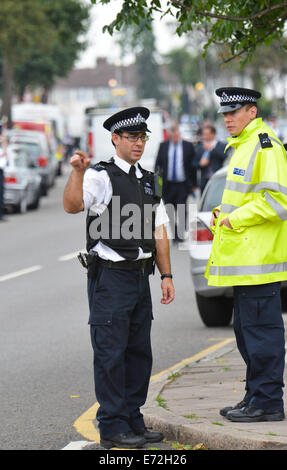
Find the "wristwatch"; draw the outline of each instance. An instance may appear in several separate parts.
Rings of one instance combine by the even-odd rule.
[[[165,278],[171,278],[172,279],[173,278],[172,274],[168,273],[170,274],[162,274],[161,276],[161,280],[163,280]]]

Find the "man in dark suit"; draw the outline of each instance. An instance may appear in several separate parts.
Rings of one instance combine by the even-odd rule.
[[[169,217],[174,223],[174,241],[183,241],[184,237],[186,214],[186,204],[188,195],[196,185],[196,168],[194,164],[195,152],[194,147],[192,143],[181,139],[181,135],[178,123],[172,123],[169,130],[169,140],[161,143],[158,152],[155,165],[155,170],[161,173],[163,180],[163,199],[168,209],[170,205],[174,210],[174,218],[169,210]],[[184,211],[178,209],[178,205],[184,206]],[[177,213],[180,218],[177,223]],[[182,216],[183,211],[185,221]]]
[[[217,140],[216,131],[215,127],[211,125],[206,125],[202,130],[202,136],[201,141],[198,145],[196,152],[195,162],[196,166],[200,171],[200,182],[199,186],[202,194],[205,187],[212,174],[216,172],[220,168],[223,166],[224,160],[228,157],[224,152],[226,144]]]

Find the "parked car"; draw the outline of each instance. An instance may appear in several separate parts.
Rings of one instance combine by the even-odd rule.
[[[204,324],[209,327],[222,326],[228,326],[231,322],[233,311],[233,287],[225,286],[221,287],[209,286],[204,275],[206,267],[211,251],[213,236],[209,228],[212,210],[221,203],[222,196],[225,185],[227,172],[227,165],[216,172],[212,177],[206,186],[198,206],[197,219],[193,221],[190,246],[191,273],[196,296],[196,301],[200,316]],[[281,282],[281,293],[282,307],[283,311],[287,311],[287,282]]]
[[[14,130],[10,132],[9,142],[21,145],[27,151],[31,163],[34,163],[38,173],[41,177],[41,195],[47,195],[49,188],[54,185],[57,171],[57,162],[50,148],[45,134],[42,132],[30,130]]]
[[[13,208],[15,212],[25,213],[28,208],[34,209],[38,208],[40,199],[41,177],[40,177],[34,164],[29,161],[29,157],[25,150],[20,145],[12,144],[7,146],[7,163],[4,169],[4,204],[6,208]]]

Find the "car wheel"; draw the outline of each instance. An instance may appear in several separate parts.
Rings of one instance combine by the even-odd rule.
[[[39,207],[40,197],[40,189],[37,193],[36,197],[32,204],[30,204],[29,208],[33,210],[37,209]]]
[[[48,194],[48,188],[46,184],[44,185],[42,185],[41,188],[41,196],[47,196]]]
[[[224,297],[205,297],[197,293],[196,294],[196,299],[199,312],[201,318],[203,322],[206,326],[211,327],[228,326],[231,320],[233,311],[233,299],[228,298]]]
[[[16,207],[16,212],[19,213],[23,214],[27,212],[28,205],[27,202],[27,195],[25,192],[22,197],[20,202],[19,203]]]

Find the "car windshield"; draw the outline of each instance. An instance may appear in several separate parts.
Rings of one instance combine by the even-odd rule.
[[[15,150],[14,166],[16,167],[23,168],[27,167],[27,160],[26,155],[22,152],[17,150],[16,152]]]
[[[200,210],[203,212],[207,212],[211,211],[221,203],[222,196],[224,189],[226,180],[226,176],[222,177],[217,177],[212,180],[208,187],[203,200]]]
[[[38,144],[36,143],[27,142],[19,141],[19,144],[23,147],[24,147],[28,154],[31,159],[35,160],[39,157],[40,153],[40,149]]]

